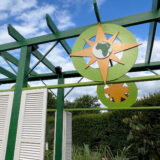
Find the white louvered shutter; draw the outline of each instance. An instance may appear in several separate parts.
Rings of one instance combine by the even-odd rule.
[[[11,113],[13,101],[13,97],[14,93],[12,92],[3,92],[1,93],[0,94],[0,160],[4,160],[5,158],[7,144],[9,128],[10,123]]]
[[[63,112],[63,135],[62,150],[62,160],[72,160],[72,113],[64,111]],[[55,120],[55,125],[54,140],[54,146],[55,146],[56,140],[56,122]],[[55,119],[57,119],[57,112],[55,112]],[[54,158],[55,156],[55,147],[54,148]]]
[[[62,150],[62,160],[72,160],[72,113],[64,111],[63,114],[63,140],[62,147],[63,145]]]
[[[14,158],[14,160],[42,160],[44,159],[45,141],[46,119],[47,99],[47,89],[40,89],[36,90],[31,90],[23,91],[22,94],[19,119],[18,123],[18,127],[16,143]]]

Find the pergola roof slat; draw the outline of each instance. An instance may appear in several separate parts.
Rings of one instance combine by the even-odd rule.
[[[16,66],[18,67],[18,63],[19,63],[18,59],[17,59],[13,56],[7,52],[1,52],[0,55],[1,56],[7,60],[12,63]],[[30,72],[33,74],[38,74],[34,71]]]
[[[54,23],[49,15],[47,13],[46,18],[47,24],[50,29],[51,30],[53,34],[59,33],[59,31],[55,24]],[[72,53],[71,52],[71,48],[70,47],[65,40],[60,40],[60,42],[61,44],[68,54]]]
[[[8,50],[17,49],[15,48],[20,48],[27,45],[35,45],[49,42],[54,41],[70,38],[78,36],[85,30],[89,27],[93,26],[94,24],[92,25],[90,25],[82,27],[77,28],[70,30],[59,32],[59,33],[54,35],[52,34],[48,34],[41,36],[36,37],[27,39],[17,42],[13,42],[5,44],[0,45],[0,52]],[[102,22],[105,23],[112,23],[121,25],[127,27],[127,26],[131,26],[141,24],[155,21],[159,21],[160,17],[160,10],[156,11],[151,11],[142,13],[129,16],[121,18],[108,21]]]
[[[15,79],[16,78],[15,74],[14,74],[7,70],[2,67],[0,67],[0,73],[8,77],[8,78]]]
[[[9,25],[8,24],[8,29],[9,35],[13,37],[16,41],[22,41],[26,39],[13,27],[14,26]],[[55,67],[48,59],[44,58],[42,61],[43,64],[48,67],[51,71],[55,72]],[[36,58],[40,60],[43,56],[43,54],[41,54],[38,50],[34,50],[32,53]]]
[[[151,24],[150,22],[149,33],[147,47],[146,55],[145,60],[146,63],[150,63],[150,61],[152,53],[153,47],[155,36],[157,26],[157,22],[152,22]],[[157,11],[160,7],[160,0],[153,0],[152,6],[152,10],[155,11]]]

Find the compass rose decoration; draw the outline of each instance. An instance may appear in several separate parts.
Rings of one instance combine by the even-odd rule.
[[[137,47],[142,44],[137,43],[135,37],[131,32],[124,28],[118,25],[112,24],[102,24],[98,23],[98,25],[91,27],[85,31],[79,36],[74,45],[72,49],[72,53],[70,55],[72,59],[74,65],[77,71],[83,76],[89,79],[96,81],[102,81],[105,83],[117,79],[130,78],[124,75],[132,68],[137,58],[138,52]],[[110,84],[107,89],[104,85],[97,86],[97,93],[99,98],[103,104],[109,107],[114,107],[112,106],[120,107],[124,107],[122,106],[128,107],[134,103],[136,99],[137,95],[137,89],[135,83],[127,83],[125,87],[123,83],[121,84]],[[109,66],[110,60],[118,63],[112,66]],[[93,68],[91,65],[95,63],[96,61],[98,65],[98,68]],[[85,57],[91,58],[87,64],[84,59]],[[123,52],[121,59],[116,55],[121,52]],[[105,34],[106,34],[112,35],[107,39]],[[88,48],[84,48],[86,43],[90,46]],[[120,43],[116,43],[116,39],[120,39]],[[95,41],[90,40],[95,36]]]
[[[87,65],[85,67],[86,69],[91,65],[97,61],[104,83],[106,83],[108,70],[109,66],[109,61],[112,60],[123,65],[124,63],[115,55],[118,53],[138,46],[141,44],[135,43],[114,43],[114,42],[117,37],[119,33],[119,32],[116,33],[108,39],[106,37],[104,33],[100,23],[99,22],[95,42],[92,41],[88,39],[84,39],[85,42],[89,44],[90,47],[70,54],[71,57],[89,57],[91,58]]]

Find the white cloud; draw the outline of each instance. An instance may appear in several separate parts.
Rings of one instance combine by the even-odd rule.
[[[152,54],[151,61],[160,61],[160,39],[155,41],[154,40],[153,50]]]
[[[76,26],[75,25],[75,24],[72,20],[72,16],[70,15],[68,11],[64,10],[65,11],[61,11],[56,14],[56,18],[58,22],[58,29],[63,30],[67,29],[68,28]]]
[[[62,7],[66,8],[70,8],[68,7],[73,6],[77,8],[77,9],[81,6],[85,4],[87,4],[91,5],[91,3],[93,7],[93,5],[92,0],[60,0],[61,4],[62,2]],[[97,0],[97,3],[99,7],[103,4],[105,4],[103,3],[107,0]]]
[[[22,12],[27,9],[29,9],[35,7],[36,7],[37,3],[37,0],[32,0],[32,2],[29,0],[7,0],[3,1],[0,1],[0,11],[7,11],[12,15],[20,14]]]
[[[1,21],[7,19],[8,17],[8,13],[4,12],[0,12],[0,19]]]
[[[97,3],[99,7],[107,0],[97,0]]]
[[[32,0],[32,2],[29,0],[12,0],[13,4],[12,2],[11,13],[11,15],[21,14],[20,13],[25,11],[25,10],[33,8],[37,6],[37,0]]]
[[[0,44],[2,44],[14,41],[12,37],[8,34],[7,25],[4,25],[0,26]]]
[[[45,34],[45,30],[48,29],[45,17],[46,14],[49,14],[52,18],[53,20],[57,22],[57,25],[61,31],[62,30],[67,29],[75,25],[72,20],[72,16],[70,14],[68,10],[65,10],[60,7],[53,4],[45,3],[40,4],[40,2],[37,6],[38,1],[36,0],[32,0],[32,2],[29,1],[31,0],[6,0],[4,1],[0,1],[0,20],[5,20],[9,17],[12,17],[12,25],[22,34],[28,38],[36,35],[40,35],[37,33],[42,33],[42,30]]]
[[[147,40],[143,40],[139,38],[136,38],[138,43],[142,43],[143,44],[139,46],[138,49],[138,57],[136,61],[136,63],[143,63],[145,62],[145,58],[147,49]],[[158,39],[154,41],[153,49],[152,51],[151,62],[158,61],[160,61],[160,55],[159,57],[160,53],[160,40]]]
[[[137,63],[144,63],[145,62],[145,58],[147,46],[147,41],[145,40],[139,39],[141,38],[135,38],[137,39],[137,43],[140,43],[142,45],[138,46],[138,56],[136,62]]]
[[[54,11],[55,13],[55,7],[51,5],[47,4],[42,5],[44,6],[34,8],[34,9],[26,11],[27,12],[24,12],[20,15],[16,17],[16,21],[22,23],[14,25],[16,29],[22,33],[22,34],[27,35],[31,35],[33,36],[42,30],[47,28],[46,19],[45,21],[45,16],[48,12],[48,14],[53,14]]]
[[[7,0],[3,1],[0,1],[0,11],[4,11],[9,9],[8,8],[11,4],[12,0]]]

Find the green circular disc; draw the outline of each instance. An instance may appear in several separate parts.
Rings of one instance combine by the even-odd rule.
[[[125,64],[117,64],[111,67],[109,67],[107,78],[107,81],[110,81],[118,78],[122,76],[130,70],[134,64],[137,58],[138,52],[138,48],[136,47],[134,48],[133,48],[123,52],[123,57],[122,55],[121,61]],[[96,81],[103,81],[99,68],[88,67],[86,70],[85,68],[87,64],[83,58],[84,57],[72,57],[73,64],[77,71],[83,76],[89,79]],[[134,36],[131,32],[124,28],[118,25],[114,24],[103,24],[101,25],[104,32],[106,34],[114,35],[115,33],[119,32],[118,37],[117,37],[121,42],[122,43],[136,43],[136,40]],[[83,50],[86,43],[84,39],[90,39],[96,36],[97,30],[97,25],[89,28],[80,35],[76,41],[72,49],[72,53],[82,50]]]
[[[131,106],[133,104],[134,104],[137,98],[137,88],[135,83],[126,83],[128,88],[129,88],[129,94],[126,100],[125,100],[121,102],[114,102],[110,100],[105,96],[104,89],[105,85],[101,85],[97,86],[97,93],[98,97],[103,104],[109,108],[115,108],[113,107],[123,108],[127,108]],[[125,79],[130,77],[124,76],[121,78],[120,78],[121,80],[125,78]]]

